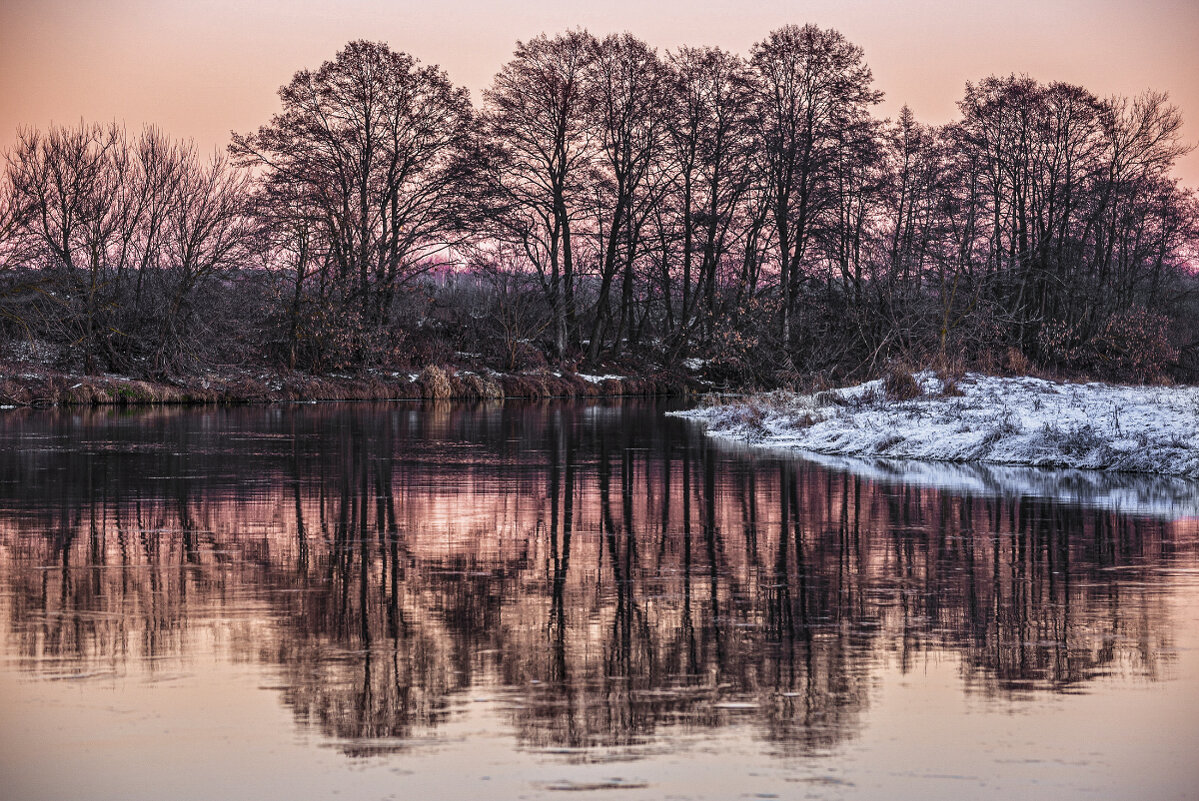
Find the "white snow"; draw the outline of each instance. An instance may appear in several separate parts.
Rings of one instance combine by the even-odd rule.
[[[956,383],[961,396],[944,395],[942,381],[929,371],[915,376],[925,393],[907,402],[886,399],[882,380],[811,395],[778,392],[673,413],[706,424],[707,434],[726,440],[837,456],[1047,467],[1160,474],[1199,479],[1199,387],[1132,387],[1095,383],[1081,384],[1059,383],[1033,378],[998,378],[969,373]]]
[[[624,380],[624,376],[610,374],[602,375],[595,375],[579,373],[578,372],[577,377],[589,383],[601,383],[607,380]]]

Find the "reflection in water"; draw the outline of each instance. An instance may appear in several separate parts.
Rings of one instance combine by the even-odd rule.
[[[990,696],[1083,690],[1104,677],[1163,679],[1174,651],[1156,571],[1197,562],[1195,533],[1176,524],[1034,497],[990,497],[878,482],[779,455],[736,453],[711,447],[686,425],[641,406],[502,405],[485,407],[335,406],[137,413],[10,413],[0,420],[0,609],[8,607],[4,651],[30,673],[52,678],[176,670],[195,653],[216,652],[277,666],[281,697],[297,718],[357,755],[404,749],[480,694],[499,698],[519,742],[534,749],[644,749],[664,730],[693,731],[747,721],[781,753],[821,753],[856,734],[884,663],[913,671],[927,658],[957,658],[965,690]]]
[[[1199,517],[1199,480],[1165,475],[1124,473],[1110,471],[1063,469],[992,464],[849,457],[804,453],[803,458],[837,472],[848,472],[874,482],[901,483],[981,496],[1002,496],[1015,499],[1027,496],[1056,499],[1059,503],[1122,511],[1129,514],[1168,518]],[[755,446],[721,439],[720,444],[725,451],[750,452]],[[797,451],[778,447],[778,453],[794,455]]]

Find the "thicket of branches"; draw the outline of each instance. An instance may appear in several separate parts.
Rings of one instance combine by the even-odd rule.
[[[474,360],[502,369],[620,364],[629,370],[671,369],[701,358],[710,377],[744,385],[773,385],[816,374],[843,379],[877,373],[889,360],[1022,370],[1031,367],[1129,380],[1199,376],[1199,199],[1171,175],[1188,146],[1180,139],[1181,115],[1162,93],[1100,99],[1081,87],[1009,75],[967,84],[954,123],[921,125],[906,108],[892,121],[872,114],[880,99],[862,51],[833,29],[785,26],[754,45],[747,57],[705,46],[661,53],[628,33],[599,39],[581,29],[521,42],[475,107],[442,71],[379,43],[355,41],[315,71],[301,70],[280,91],[281,110],[256,132],[233,135],[228,155],[209,158],[151,128],[134,137],[118,126],[83,125],[21,131],[5,158],[0,200],[0,326],[8,358],[41,354],[67,368],[163,376],[245,362],[322,371]]]

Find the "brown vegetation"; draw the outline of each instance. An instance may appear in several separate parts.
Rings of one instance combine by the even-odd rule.
[[[159,391],[99,379],[113,372],[202,399],[381,395],[406,383],[379,377],[425,371],[409,394],[429,398],[657,393],[684,369],[719,388],[820,388],[881,376],[894,363],[1027,374],[1035,371],[1138,382],[1199,380],[1199,198],[1171,175],[1186,151],[1180,113],[1161,92],[1102,99],[1082,87],[1012,75],[966,84],[958,121],[924,126],[905,107],[893,121],[872,115],[881,98],[862,50],[835,30],[788,24],[767,34],[744,55],[689,46],[664,55],[629,33],[598,38],[581,29],[522,41],[476,107],[445,73],[383,44],[355,40],[315,70],[301,70],[279,91],[280,111],[252,134],[234,135],[228,157],[201,158],[191,145],[150,128],[134,136],[117,124],[22,129],[0,168],[0,359],[91,378],[74,389],[80,401],[139,402]],[[564,376],[577,371],[641,376],[599,386]]]
[[[884,377],[884,389],[887,399],[894,401],[904,401],[919,397],[924,394],[920,384],[907,367],[897,365],[891,368]]]
[[[108,375],[92,376],[51,371],[21,372],[10,364],[0,363],[0,406],[60,406],[183,404],[201,405],[313,401],[424,400],[430,401],[459,400],[497,401],[506,398],[536,399],[635,396],[683,396],[695,390],[697,385],[682,378],[664,375],[645,378],[622,378],[593,383],[573,375],[544,372],[480,375],[435,365],[427,367],[413,381],[403,374],[369,374],[354,376],[315,376],[298,372],[274,373],[231,371],[160,382]]]

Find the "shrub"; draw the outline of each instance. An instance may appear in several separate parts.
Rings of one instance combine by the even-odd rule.
[[[906,401],[920,396],[924,393],[922,387],[910,371],[902,367],[897,366],[891,368],[884,378],[884,389],[887,399],[894,401]]]
[[[793,373],[778,368],[789,360],[781,348],[764,334],[768,327],[768,322],[778,313],[777,300],[756,297],[745,299],[728,313],[720,315],[713,321],[714,328],[707,363],[704,370],[705,377],[714,383],[746,388],[756,386],[773,386],[792,383]]]
[[[1066,369],[1091,373],[1109,379],[1143,382],[1159,381],[1167,369],[1179,360],[1179,351],[1170,342],[1167,331],[1169,322],[1166,317],[1152,313],[1141,307],[1135,306],[1115,312],[1092,330],[1083,324],[1052,320],[1045,323],[1038,334],[1038,346],[1047,361]]]
[[[1167,334],[1168,320],[1165,316],[1151,313],[1139,306],[1120,311],[1106,322],[1098,338],[1097,347],[1100,359],[1100,372],[1114,378],[1123,378],[1144,382],[1160,379],[1169,365],[1178,361],[1179,352],[1170,342]]]
[[[825,418],[815,415],[810,412],[805,412],[799,415],[793,416],[789,421],[791,426],[797,428],[809,428],[820,422]]]
[[[1032,363],[1024,353],[1019,349],[1015,347],[1009,347],[1004,354],[1003,365],[1005,372],[1011,375],[1023,376],[1031,373],[1032,369]]]
[[[897,434],[893,434],[885,437],[876,444],[876,452],[882,452],[888,450],[898,444],[904,442],[904,437]]]
[[[728,418],[730,423],[741,425],[760,432],[764,431],[765,411],[758,403],[746,403],[733,411]]]
[[[1042,435],[1046,444],[1056,447],[1063,454],[1070,457],[1078,457],[1087,455],[1096,448],[1104,444],[1102,440],[1090,425],[1086,424],[1063,431],[1047,423],[1042,430]]]
[[[462,381],[467,395],[484,400],[501,400],[504,396],[504,392],[501,386],[493,380],[474,374],[463,376]]]
[[[941,379],[942,383],[940,394],[941,397],[962,397],[966,394],[960,387],[956,379],[952,377],[946,377]]]
[[[828,406],[849,406],[849,401],[839,393],[829,390],[822,390],[815,395],[814,400],[815,404],[819,407]]]
[[[544,353],[530,342],[519,341],[512,344],[507,350],[505,356],[505,369],[512,370],[527,370],[545,368],[548,364]]]
[[[449,399],[453,394],[453,387],[449,377],[443,369],[434,365],[430,365],[423,370],[415,381],[420,388],[422,398],[433,400]]]

